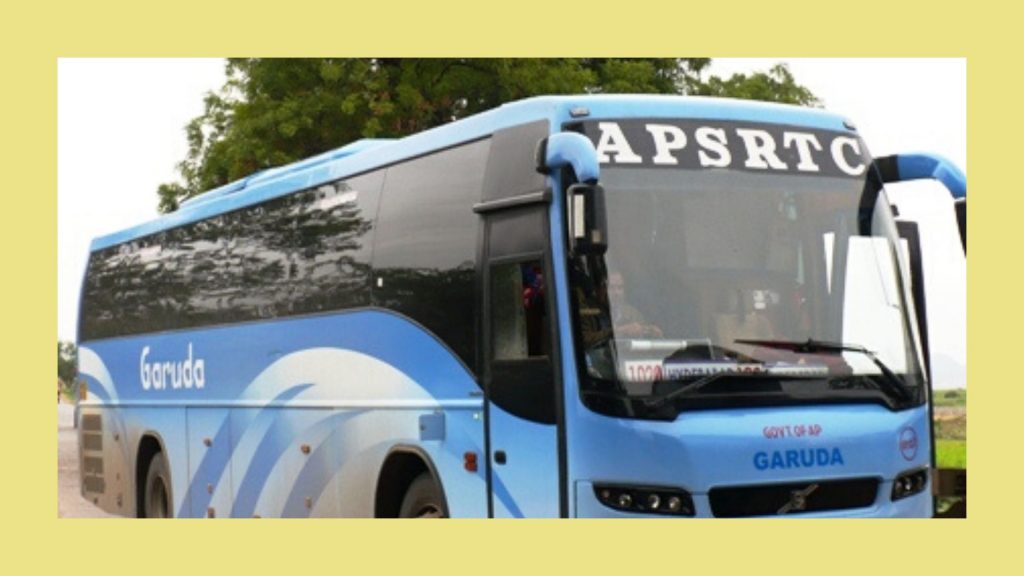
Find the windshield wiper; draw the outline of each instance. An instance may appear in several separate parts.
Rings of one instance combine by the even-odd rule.
[[[785,350],[801,353],[826,353],[857,352],[866,356],[880,369],[882,376],[880,387],[904,401],[911,401],[911,395],[902,379],[896,374],[873,352],[861,345],[854,344],[820,341],[809,338],[805,341],[768,340],[750,339],[735,339],[735,343]]]
[[[682,386],[662,395],[645,398],[643,402],[646,408],[654,409],[662,406],[671,400],[678,397],[698,390],[724,377],[739,378],[762,378],[767,377],[778,378],[765,372],[758,372],[748,373],[725,370],[724,371],[713,373],[684,384]]]
[[[683,394],[694,391],[715,381],[729,373],[727,372],[719,372],[699,378],[665,394],[659,396],[646,398],[643,402],[645,406],[650,409],[654,409],[662,406],[669,401]]]

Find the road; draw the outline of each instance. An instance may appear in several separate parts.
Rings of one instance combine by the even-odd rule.
[[[103,511],[82,497],[80,493],[79,476],[78,445],[77,431],[73,426],[73,416],[74,406],[70,404],[58,404],[57,412],[58,416],[58,518],[112,518],[116,517]]]

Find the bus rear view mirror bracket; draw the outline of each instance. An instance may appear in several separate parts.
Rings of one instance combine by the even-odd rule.
[[[927,179],[937,180],[945,186],[953,198],[955,211],[964,250],[966,250],[966,208],[967,186],[965,174],[953,163],[938,155],[925,153],[916,153],[912,154],[902,154],[878,158],[872,163],[881,176],[883,183],[891,183]]]
[[[544,174],[549,174],[561,168],[572,167],[578,182],[597,183],[600,177],[600,164],[596,149],[591,141],[581,134],[573,132],[561,132],[539,140],[535,154],[537,170]]]

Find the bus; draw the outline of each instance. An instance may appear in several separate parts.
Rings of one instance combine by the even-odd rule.
[[[884,184],[922,178],[938,179],[959,199],[967,195],[964,175],[943,159],[922,154],[873,159],[851,122],[823,110],[737,100],[645,95],[585,95],[529,98],[398,140],[362,140],[302,161],[256,173],[186,201],[174,213],[94,240],[81,292],[79,369],[89,391],[80,415],[81,494],[106,511],[132,517],[735,517],[764,516],[927,517],[933,515],[929,380],[907,243],[901,239]]]

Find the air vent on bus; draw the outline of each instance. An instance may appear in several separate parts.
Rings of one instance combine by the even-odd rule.
[[[103,450],[103,425],[102,416],[98,414],[82,414],[80,426],[81,430],[80,439],[82,454],[82,466],[81,471],[83,492],[90,494],[103,494],[105,489]]]

